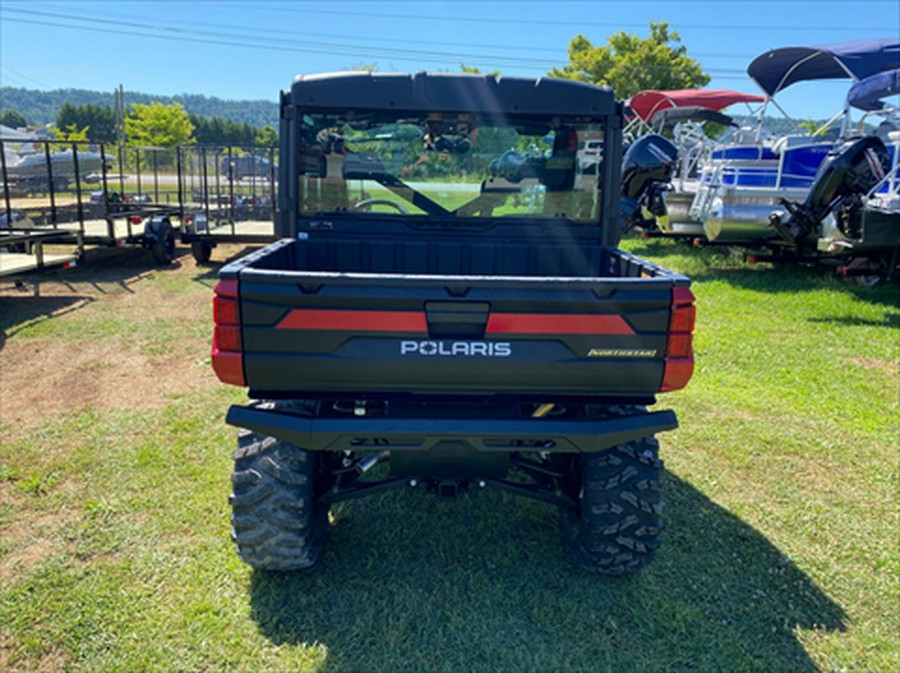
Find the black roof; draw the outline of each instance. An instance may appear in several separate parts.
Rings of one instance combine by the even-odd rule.
[[[669,108],[661,110],[653,115],[650,121],[651,125],[658,128],[661,123],[664,128],[670,129],[679,122],[687,121],[710,122],[728,126],[736,126],[732,117],[723,113],[703,107],[693,106],[689,107]]]
[[[602,116],[612,114],[616,104],[612,90],[608,87],[569,80],[552,78],[533,79],[474,74],[428,73],[404,74],[398,73],[343,72],[320,75],[300,75],[295,78],[291,90],[292,102],[304,109],[340,110],[400,110],[412,112],[440,111],[479,114]]]

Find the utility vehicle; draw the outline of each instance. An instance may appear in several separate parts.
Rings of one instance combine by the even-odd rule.
[[[622,107],[610,89],[572,81],[447,74],[346,73],[298,77],[282,96],[277,227],[282,240],[223,267],[215,291],[213,365],[221,381],[249,389],[250,403],[229,408],[227,422],[242,429],[233,461],[233,535],[240,557],[257,569],[290,570],[314,566],[324,551],[329,508],[338,502],[396,488],[413,488],[449,497],[468,490],[496,489],[558,506],[563,546],[576,567],[612,574],[637,570],[652,560],[659,543],[662,508],[657,433],[677,427],[672,410],[648,411],[659,393],[684,388],[693,371],[694,300],[688,278],[621,251],[622,212],[636,218],[671,176],[675,148],[660,136],[649,136],[629,149],[622,175]],[[602,153],[590,166],[579,160],[587,143]]]

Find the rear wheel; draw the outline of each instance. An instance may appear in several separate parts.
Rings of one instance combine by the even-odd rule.
[[[560,524],[564,547],[572,564],[587,571],[606,574],[622,574],[640,570],[652,561],[659,545],[659,536],[662,526],[662,500],[660,495],[662,462],[658,459],[658,443],[652,436],[638,441],[616,446],[602,452],[570,456],[569,473],[571,477],[568,489],[575,503],[574,507],[562,510]]]
[[[328,523],[328,507],[315,504],[315,485],[318,454],[274,438],[246,432],[239,439],[238,448],[234,453],[233,492],[231,496],[233,536],[240,558],[255,569],[285,571],[309,568],[318,562],[324,547]]]

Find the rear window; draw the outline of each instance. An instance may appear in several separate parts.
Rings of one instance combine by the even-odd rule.
[[[597,222],[601,205],[602,157],[605,129],[602,122],[553,118],[482,119],[467,115],[441,113],[387,114],[380,112],[363,119],[359,113],[303,114],[300,127],[298,208],[302,216],[313,217],[331,213],[394,213],[416,218],[560,217],[579,222]]]

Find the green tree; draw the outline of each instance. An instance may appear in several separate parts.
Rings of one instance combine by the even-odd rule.
[[[180,144],[194,142],[193,134],[194,127],[180,102],[167,105],[157,102],[153,102],[148,105],[132,104],[132,112],[125,118],[126,133],[129,144],[144,146],[161,147],[173,147]]]
[[[215,117],[210,120],[209,127],[209,133],[211,138],[211,142],[215,144],[227,144],[227,137],[226,126],[227,120],[217,117]]]
[[[15,129],[24,128],[28,125],[26,118],[21,114],[14,110],[8,109],[0,113],[0,124],[9,128]]]
[[[656,89],[665,90],[704,87],[711,80],[699,63],[687,55],[687,48],[682,45],[678,33],[669,31],[667,22],[654,23],[650,22],[650,36],[644,39],[622,31],[610,37],[607,45],[595,47],[587,37],[579,34],[571,40],[568,50],[569,64],[560,69],[555,68],[547,74],[552,76],[612,86],[617,98],[625,99],[644,89]]]
[[[63,129],[59,128],[55,129],[54,134],[54,138],[57,140],[82,143],[88,141],[89,137],[88,136],[89,127],[84,127],[80,129],[74,124],[70,124]]]
[[[269,146],[278,146],[279,136],[278,132],[272,125],[267,125],[256,132],[255,141],[256,145]]]
[[[78,128],[75,124],[70,124],[64,128],[57,127],[53,131],[53,136],[55,140],[65,141],[72,144],[68,147],[75,146],[79,151],[88,149],[89,133],[89,127]]]
[[[828,127],[823,122],[814,120],[808,117],[805,121],[801,122],[797,125],[800,130],[804,131],[811,136],[819,136],[824,135],[828,131]]]
[[[71,126],[88,129],[87,139],[93,142],[101,142],[110,143],[116,141],[115,114],[113,108],[91,103],[83,105],[76,105],[66,102],[61,107],[56,119],[56,129],[66,129]]]
[[[461,63],[460,66],[461,72],[465,74],[482,74],[482,71],[478,67],[474,66],[468,66],[464,63]],[[496,69],[488,73],[498,78],[502,73]]]
[[[194,128],[194,137],[197,142],[203,144],[211,144],[212,142],[209,138],[209,120],[205,117],[193,114],[189,114],[189,120]]]
[[[259,129],[247,122],[239,123],[230,119],[224,119],[220,117],[207,118],[192,114],[188,117],[194,128],[194,137],[197,142],[204,144],[230,146],[245,146],[255,144]]]

